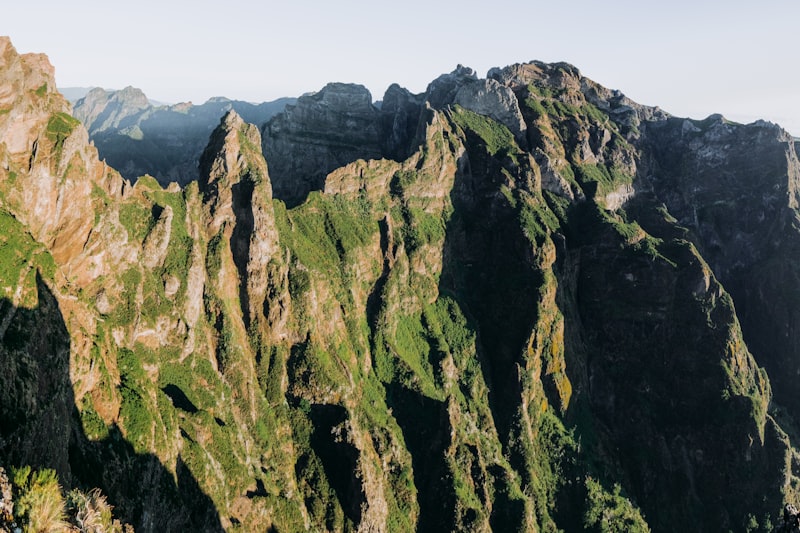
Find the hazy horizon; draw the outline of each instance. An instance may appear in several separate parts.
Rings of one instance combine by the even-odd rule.
[[[535,1],[519,5],[511,0],[499,0],[490,7],[473,1],[437,3],[409,0],[400,6],[354,0],[334,4],[312,1],[302,4],[265,3],[255,6],[241,0],[229,0],[223,8],[209,1],[157,3],[147,0],[126,7],[90,0],[77,5],[44,0],[34,6],[17,2],[5,7],[0,34],[9,35],[17,51],[46,53],[55,67],[58,87],[139,87],[152,100],[173,103],[190,101],[198,105],[217,95],[256,103],[316,91],[333,81],[363,84],[378,101],[390,84],[397,83],[415,93],[423,92],[430,81],[464,63],[483,77],[490,68],[534,60],[572,63],[586,76],[645,105],[656,105],[673,115],[700,118],[719,112],[734,121],[747,123],[759,119],[776,122],[795,135],[800,135],[800,107],[797,103],[800,70],[796,69],[795,23],[800,19],[800,3],[771,0],[758,4],[742,2],[671,2],[619,0],[601,4],[587,0],[576,0],[567,7]]]

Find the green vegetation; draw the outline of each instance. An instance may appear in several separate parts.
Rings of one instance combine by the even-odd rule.
[[[121,349],[119,353],[120,373],[123,378],[122,383],[118,389],[121,397],[120,414],[121,424],[125,429],[125,435],[127,439],[138,453],[146,453],[149,448],[153,422],[153,414],[158,410],[152,406],[146,391],[145,379],[140,360],[131,350]]]
[[[172,276],[180,281],[177,295],[173,298],[178,305],[184,302],[187,285],[186,280],[191,263],[191,254],[195,243],[187,231],[187,192],[170,192],[162,190],[156,183],[151,186],[151,191],[145,193],[148,198],[152,200],[159,209],[164,209],[168,206],[172,209],[173,215],[170,231],[170,240],[162,268],[154,273],[158,283],[162,284],[166,278]],[[161,288],[163,293],[163,284]]]
[[[28,466],[13,470],[13,482],[16,494],[14,510],[15,519],[22,524],[26,524],[25,531],[30,532],[58,531],[66,529],[64,501],[55,471],[48,469],[34,471]]]
[[[58,112],[51,116],[46,127],[45,134],[49,140],[53,143],[54,149],[54,153],[59,160],[62,152],[64,141],[71,135],[74,130],[80,123],[77,119],[66,113],[62,112]]]
[[[524,106],[534,113],[534,119],[547,115],[557,120],[572,118],[584,122],[592,122],[596,124],[616,129],[616,125],[610,120],[608,115],[592,104],[587,102],[577,106],[567,103],[563,98],[566,93],[565,89],[556,90],[549,88],[529,85],[526,97],[523,101]]]
[[[120,275],[118,279],[124,288],[121,293],[121,301],[119,301],[112,312],[110,317],[112,325],[121,325],[127,327],[133,324],[138,312],[138,308],[136,300],[137,294],[137,288],[142,280],[142,275],[139,269],[134,267],[129,269]]]
[[[446,221],[439,215],[429,213],[421,209],[411,207],[403,210],[403,217],[405,224],[403,228],[405,236],[404,242],[411,249],[415,249],[427,244],[437,244],[443,241],[445,234],[445,225]]]
[[[587,506],[584,517],[584,525],[587,531],[607,533],[649,533],[650,529],[640,512],[627,498],[622,495],[620,486],[615,484],[612,492],[606,491],[599,482],[588,476],[585,481],[587,490]]]
[[[180,388],[194,405],[201,410],[212,410],[221,400],[221,396],[231,396],[231,389],[222,381],[209,360],[192,353],[184,362],[177,362],[179,353],[174,356],[167,359],[159,368],[159,376],[158,387],[163,388],[167,385],[171,384]]]
[[[488,153],[494,157],[501,157],[510,156],[516,163],[516,155],[520,151],[510,130],[504,125],[488,117],[473,112],[456,105],[450,115],[451,119],[460,127],[475,134],[484,144]]]
[[[141,243],[151,229],[155,222],[152,217],[150,210],[135,200],[131,200],[119,206],[119,218],[120,222],[127,231],[130,239],[135,242]]]
[[[84,432],[89,439],[94,440],[101,440],[107,438],[109,434],[109,430],[105,423],[96,411],[91,398],[87,396],[84,399],[79,410],[81,420]]]
[[[93,526],[96,533],[115,533],[132,532],[132,528],[127,525],[122,525],[119,520],[112,518],[112,507],[98,489],[94,489],[87,494],[74,488],[66,495],[66,511],[71,522],[88,529],[88,526]]]
[[[291,423],[298,461],[296,467],[299,488],[312,521],[330,531],[354,531],[355,527],[351,520],[345,516],[338,498],[326,475],[322,462],[312,446],[312,439],[314,428],[309,416],[307,403],[305,408],[292,409],[290,413]]]
[[[0,272],[2,347],[10,374],[34,378],[56,347],[68,358],[78,405],[77,429],[87,436],[84,453],[96,451],[111,473],[151,459],[166,466],[166,499],[179,496],[170,483],[209,495],[212,508],[233,531],[358,530],[364,499],[386,511],[386,530],[650,531],[634,499],[653,505],[639,482],[677,474],[638,451],[625,458],[623,430],[650,431],[661,418],[681,418],[652,439],[698,474],[691,482],[708,489],[706,466],[722,455],[756,469],[778,457],[777,473],[792,450],[766,415],[772,393],[766,373],[753,362],[738,325],[732,299],[716,285],[703,291],[703,275],[714,276],[689,239],[701,240],[683,227],[680,241],[658,226],[677,226],[665,207],[654,208],[659,220],[640,215],[648,206],[631,201],[629,209],[606,210],[605,196],[634,181],[625,164],[641,160],[609,115],[584,100],[588,97],[566,82],[564,89],[530,86],[521,106],[529,128],[521,147],[508,127],[457,105],[436,116],[420,151],[410,160],[355,163],[363,191],[328,194],[316,191],[292,210],[273,200],[278,237],[268,266],[247,278],[266,287],[265,320],[247,318],[252,305],[232,257],[229,224],[208,235],[209,201],[194,183],[182,191],[164,189],[148,174],[120,199],[94,183],[91,194],[97,230],[112,229],[111,242],[127,241],[124,255],[101,249],[99,230],[83,255],[58,272],[51,256],[10,213],[0,207]],[[105,524],[114,520],[101,501],[82,493],[63,495],[53,472],[20,469],[16,478],[21,524],[33,523],[34,514],[56,526],[92,506]],[[675,382],[651,379],[655,373],[672,376],[712,401],[706,406],[733,436],[717,454],[704,449],[692,417],[674,413],[696,410],[689,393],[664,408],[652,407]],[[76,342],[60,347],[37,341],[32,324],[38,272],[56,297],[44,301]],[[173,213],[164,260],[130,263],[128,251],[158,241],[169,212]],[[237,132],[253,186],[266,186],[252,129]],[[577,195],[540,190],[542,153]],[[45,134],[60,150],[77,123],[64,113],[51,117]],[[188,273],[194,262],[207,269],[199,301],[187,305]],[[691,320],[699,324],[677,348],[666,343]],[[747,529],[770,523],[761,507],[747,518]],[[0,389],[22,397],[30,391],[3,377]],[[82,271],[84,258],[103,258],[92,272]],[[115,493],[115,500],[139,513],[138,503]],[[9,169],[7,181],[19,189],[22,179]],[[355,176],[340,176],[346,191]]]
[[[620,209],[613,213],[599,207],[596,208],[601,220],[606,223],[611,225],[616,233],[624,240],[622,246],[636,254],[642,253],[654,260],[660,259],[665,261],[674,267],[676,263],[660,252],[660,249],[663,244],[663,240],[652,236],[645,232],[636,221],[628,222],[628,218],[626,212]]]
[[[225,245],[222,232],[219,232],[210,239],[207,247],[206,260],[206,266],[208,277],[212,280],[216,279],[220,272],[222,265],[222,260],[224,251],[223,249]]]
[[[289,213],[281,202],[275,202],[276,219],[282,242],[288,246],[296,258],[311,271],[318,272],[338,273],[339,280],[345,281],[351,274],[348,264],[354,251],[370,243],[378,228],[377,221],[372,218],[370,207],[366,200],[362,202],[353,202],[341,196],[326,196],[313,191],[306,202]]]
[[[44,279],[51,279],[55,276],[56,266],[52,257],[41,244],[37,243],[20,222],[11,214],[0,208],[0,297],[12,299],[20,284],[22,298],[18,304],[32,306],[36,304],[35,276],[38,271]]]
[[[530,196],[526,194],[523,196],[519,214],[520,224],[527,238],[538,246],[541,247],[552,232],[556,231],[559,227],[559,220],[544,201],[540,198]]]
[[[375,352],[376,370],[383,381],[388,382],[396,381],[413,390],[418,390],[430,397],[440,398],[441,394],[436,389],[431,358],[433,354],[426,334],[426,330],[422,323],[422,313],[414,315],[401,315],[395,317],[394,328],[394,335],[391,330],[379,331],[376,335]]]
[[[589,197],[602,197],[623,185],[632,183],[634,177],[624,173],[618,168],[613,166],[607,167],[603,165],[585,165],[574,165],[575,176],[583,189]]]
[[[25,466],[12,471],[14,519],[24,533],[75,531],[99,533],[132,533],[130,526],[122,524],[112,516],[112,508],[97,488],[85,493],[74,488],[64,496],[56,472],[50,469],[32,470],[30,466]]]

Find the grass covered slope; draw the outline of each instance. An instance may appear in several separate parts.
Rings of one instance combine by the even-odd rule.
[[[16,98],[0,116],[0,245],[1,461],[7,468],[54,471],[64,490],[101,488],[117,516],[140,530],[275,531],[685,531],[769,529],[785,501],[798,502],[793,466],[794,410],[787,402],[778,414],[772,401],[771,378],[750,353],[739,301],[722,287],[728,271],[709,246],[709,236],[683,221],[682,205],[663,195],[652,173],[673,160],[647,144],[667,117],[586,80],[572,66],[531,63],[493,72],[492,82],[464,76],[437,80],[437,105],[420,110],[417,145],[404,160],[358,160],[331,172],[320,189],[292,209],[274,198],[259,131],[232,112],[222,119],[200,161],[200,180],[180,189],[144,176],[132,186],[100,161],[58,94],[45,91],[25,58],[4,43],[2,78]],[[490,110],[496,102],[514,102],[508,114]],[[526,128],[494,120],[518,115]],[[77,212],[59,207],[70,200],[83,207]]]

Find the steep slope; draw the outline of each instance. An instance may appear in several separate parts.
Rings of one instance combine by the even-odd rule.
[[[791,377],[797,374],[798,353],[794,333],[797,324],[795,314],[800,295],[800,277],[796,259],[800,257],[798,207],[800,203],[800,165],[793,139],[777,126],[762,121],[742,128],[717,115],[700,122],[673,120],[648,129],[648,141],[651,155],[649,184],[652,190],[640,200],[642,204],[663,203],[679,224],[690,230],[698,247],[716,274],[734,296],[748,345],[769,372],[775,389],[776,401],[796,412],[800,405],[800,396]]]
[[[232,108],[250,123],[261,125],[295,99],[287,98],[257,104],[214,97],[201,105],[186,103],[167,106],[152,104],[141,90],[129,87],[122,90],[111,91],[95,88],[74,104],[74,114],[85,126],[101,157],[128,179],[132,181],[145,174],[151,175],[165,187],[173,181],[183,185],[198,179],[198,161],[208,141],[209,136],[223,115]]]
[[[0,463],[53,468],[67,487],[101,487],[120,515],[139,530],[418,531],[687,531],[771,529],[784,502],[798,503],[795,451],[797,404],[786,371],[795,365],[797,158],[793,141],[775,126],[683,121],[597,85],[568,64],[532,63],[491,70],[487,80],[462,67],[433,81],[422,96],[392,86],[378,110],[362,88],[334,84],[305,97],[260,130],[231,110],[219,122],[200,158],[198,181],[165,189],[146,176],[132,185],[103,164],[53,84],[52,69],[42,56],[19,56],[6,39],[0,41],[0,221],[4,229],[0,259],[2,380]]]

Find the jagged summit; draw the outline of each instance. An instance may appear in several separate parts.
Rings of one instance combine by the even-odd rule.
[[[623,128],[625,135],[636,134],[642,120],[663,120],[670,116],[658,109],[635,104],[618,91],[611,91],[581,76],[579,70],[565,63],[550,64],[534,62],[491,70],[487,79],[479,78],[472,69],[462,65],[431,82],[424,93],[415,95],[395,83],[387,89],[379,110],[372,105],[369,92],[361,86],[348,84],[330,84],[318,92],[302,96],[297,103],[271,119],[263,128],[263,149],[271,168],[276,197],[292,205],[301,202],[310,191],[321,189],[328,173],[355,160],[385,158],[402,161],[419,148],[431,108],[439,111],[457,106],[497,121],[507,127],[522,147],[538,142],[528,135],[528,126],[521,109],[530,87],[540,92],[533,97],[561,101],[574,106],[593,105],[609,113],[612,120]]]
[[[214,195],[210,190],[228,190],[245,176],[252,181],[264,182],[269,185],[266,163],[261,152],[261,135],[254,125],[246,123],[236,111],[231,109],[221,118],[219,126],[212,132],[209,142],[200,159],[199,168],[200,172],[199,187],[204,193]],[[226,180],[222,184],[219,180]]]
[[[465,84],[471,82],[477,82],[478,78],[473,69],[459,64],[453,72],[447,74],[443,74],[431,82],[428,86],[425,93],[426,99],[432,107],[439,109],[452,102],[458,89]]]

